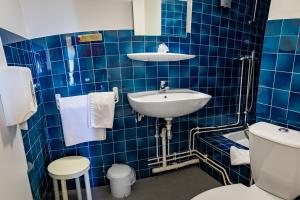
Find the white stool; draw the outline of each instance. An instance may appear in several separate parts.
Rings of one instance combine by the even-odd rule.
[[[71,156],[67,157],[64,157],[56,160],[52,162],[48,165],[48,171],[50,176],[53,180],[55,199],[55,200],[59,200],[59,196],[58,181],[59,179],[61,182],[61,184],[63,200],[68,200],[68,195],[66,183],[66,180],[73,179],[75,179],[78,200],[82,200],[82,197],[80,183],[80,176],[84,175],[85,184],[86,188],[86,192],[87,200],[92,200],[90,184],[89,179],[89,174],[88,172],[90,168],[90,162],[87,158],[80,156]]]

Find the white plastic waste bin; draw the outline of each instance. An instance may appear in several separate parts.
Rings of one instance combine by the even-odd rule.
[[[107,173],[107,177],[110,181],[110,186],[112,195],[117,198],[122,198],[127,197],[130,195],[131,191],[131,186],[135,183],[136,179],[136,175],[134,169],[133,169],[127,165],[123,164],[114,164],[109,168]]]

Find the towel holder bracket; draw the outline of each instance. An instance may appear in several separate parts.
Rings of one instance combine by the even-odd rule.
[[[112,90],[114,94],[114,99],[115,103],[118,103],[119,101],[119,96],[118,87],[113,87]],[[60,111],[60,107],[59,100],[61,97],[62,99],[61,94],[55,94],[56,103],[58,111],[59,109]]]

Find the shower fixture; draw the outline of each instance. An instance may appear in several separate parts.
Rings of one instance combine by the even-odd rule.
[[[257,12],[258,0],[255,0],[254,10],[252,20],[250,20],[248,21],[249,25],[250,25],[256,22],[256,16]]]

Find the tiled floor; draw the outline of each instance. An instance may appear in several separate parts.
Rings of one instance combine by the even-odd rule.
[[[139,180],[135,184],[132,189],[132,194],[126,199],[131,200],[188,200],[202,192],[216,187],[221,186],[221,184],[197,167],[188,168],[179,170],[162,175]],[[111,196],[110,191],[108,185],[103,187],[98,187],[93,189],[92,193],[93,199],[98,200],[118,200]],[[70,200],[77,200],[75,191],[69,192]]]

